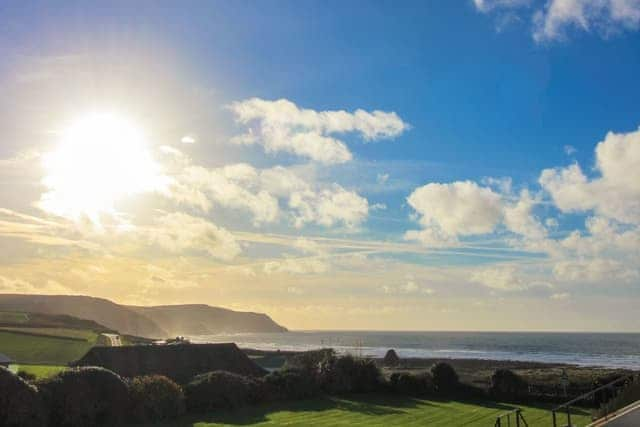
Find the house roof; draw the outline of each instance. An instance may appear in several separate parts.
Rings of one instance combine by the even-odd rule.
[[[0,363],[8,363],[12,362],[12,359],[8,356],[2,353],[0,353]]]
[[[222,370],[249,376],[261,376],[267,372],[256,364],[232,342],[227,344],[205,344],[155,345],[113,347],[94,347],[82,358],[73,364],[77,366],[100,366],[113,371],[120,375],[127,377],[154,374],[161,374],[181,383],[188,382],[197,374],[218,370]]]

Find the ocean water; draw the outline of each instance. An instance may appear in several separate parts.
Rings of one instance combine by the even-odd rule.
[[[640,333],[592,333],[494,332],[387,332],[365,331],[293,331],[284,333],[241,334],[196,336],[188,337],[194,342],[235,342],[239,347],[269,350],[308,350],[331,346],[339,352],[382,357],[389,348],[395,349],[401,357],[407,357],[506,360],[563,363],[585,366],[597,366],[615,368],[626,368],[640,370]]]

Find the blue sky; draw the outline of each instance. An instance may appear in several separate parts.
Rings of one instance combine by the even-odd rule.
[[[6,2],[1,5],[0,84],[5,95],[0,102],[0,192],[2,200],[0,292],[87,293],[139,304],[197,301],[268,312],[293,328],[345,328],[350,328],[431,329],[639,329],[633,310],[640,294],[639,166],[640,127],[640,4],[637,0],[603,1],[463,0],[420,2],[137,2],[84,3],[76,2]],[[77,135],[109,145],[97,165],[91,150],[77,152]],[[125,122],[144,133],[144,151],[122,136]],[[611,318],[591,316],[603,302],[619,308]],[[523,306],[548,311],[548,316],[521,315]],[[90,113],[102,117],[85,130]],[[134,185],[115,178],[130,175]]]

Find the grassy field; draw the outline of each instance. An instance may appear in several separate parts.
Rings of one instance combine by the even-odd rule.
[[[64,365],[83,356],[93,345],[94,342],[73,340],[58,337],[29,335],[17,332],[0,331],[0,353],[4,353],[13,359],[16,363],[41,364]]]
[[[29,319],[28,314],[19,312],[5,311],[0,311],[0,323],[13,323],[20,324],[27,323]]]
[[[24,371],[30,374],[35,375],[37,379],[47,378],[52,376],[66,369],[66,366],[54,365],[10,365],[10,370],[16,373],[20,371]]]
[[[41,328],[19,327],[0,327],[0,331],[13,332],[32,335],[59,338],[66,338],[89,341],[90,342],[96,342],[97,335],[94,331],[63,328]]]
[[[421,400],[394,396],[368,395],[342,399],[334,398],[323,398],[305,401],[288,402],[244,408],[236,411],[185,417],[175,422],[161,425],[176,427],[199,426],[256,426],[277,425],[300,426],[414,426],[445,427],[459,426],[474,427],[490,427],[494,425],[496,416],[512,409],[512,405],[489,402],[468,402]],[[551,415],[547,407],[523,407],[523,413],[530,427],[548,427],[551,422]],[[575,426],[585,426],[591,421],[586,411],[571,418]]]

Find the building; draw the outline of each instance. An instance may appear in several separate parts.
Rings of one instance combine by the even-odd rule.
[[[222,344],[193,344],[171,345],[149,345],[114,347],[93,347],[79,360],[74,362],[74,366],[99,366],[113,371],[122,376],[127,377],[155,374],[164,375],[179,383],[189,382],[195,375],[218,370],[222,370],[246,376],[262,376],[267,372],[257,365],[232,342]]]

